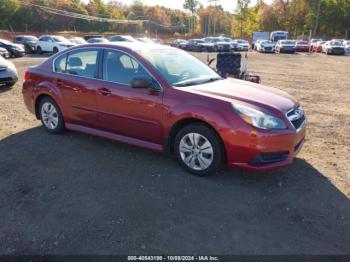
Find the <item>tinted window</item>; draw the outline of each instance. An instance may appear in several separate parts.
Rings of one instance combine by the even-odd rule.
[[[40,41],[44,41],[47,42],[49,39],[49,37],[42,37],[38,40]]]
[[[104,51],[103,68],[103,79],[107,81],[119,83],[129,85],[132,79],[137,76],[147,76],[148,74],[138,62],[129,56],[124,53],[116,51]]]
[[[90,78],[94,78],[95,76],[97,61],[98,50],[85,50],[83,51],[79,51],[72,53],[68,55],[66,70],[67,73],[69,74],[86,77]]]
[[[67,56],[66,54],[62,56],[57,58],[55,61],[54,67],[54,71],[60,73],[65,73],[66,71],[66,60]]]

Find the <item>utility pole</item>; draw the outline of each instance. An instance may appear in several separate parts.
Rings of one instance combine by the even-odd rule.
[[[315,23],[313,31],[313,36],[315,36],[318,30],[319,20],[320,12],[321,0],[318,0],[317,7],[316,15],[315,19]]]

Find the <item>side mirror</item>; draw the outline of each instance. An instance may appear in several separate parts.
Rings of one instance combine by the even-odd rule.
[[[153,81],[150,77],[144,76],[137,76],[139,77],[135,77],[131,80],[131,84],[130,82],[132,88],[151,88],[153,85]]]

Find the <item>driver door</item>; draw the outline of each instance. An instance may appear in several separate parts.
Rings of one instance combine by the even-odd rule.
[[[102,130],[158,144],[163,144],[163,129],[162,125],[163,117],[163,92],[149,89],[133,88],[130,85],[131,80],[137,76],[147,76],[151,77],[141,64],[129,55],[121,51],[105,49],[103,53],[102,64],[102,79],[97,80],[97,90],[98,94],[97,99],[98,122]]]

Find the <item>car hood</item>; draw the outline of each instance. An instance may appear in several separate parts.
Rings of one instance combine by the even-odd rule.
[[[237,103],[247,103],[260,108],[261,107],[270,109],[272,108],[285,113],[296,106],[297,102],[294,98],[285,92],[278,89],[261,85],[246,81],[230,78],[226,79],[204,84],[187,87],[181,87],[181,90],[185,90],[189,92],[230,102]]]

